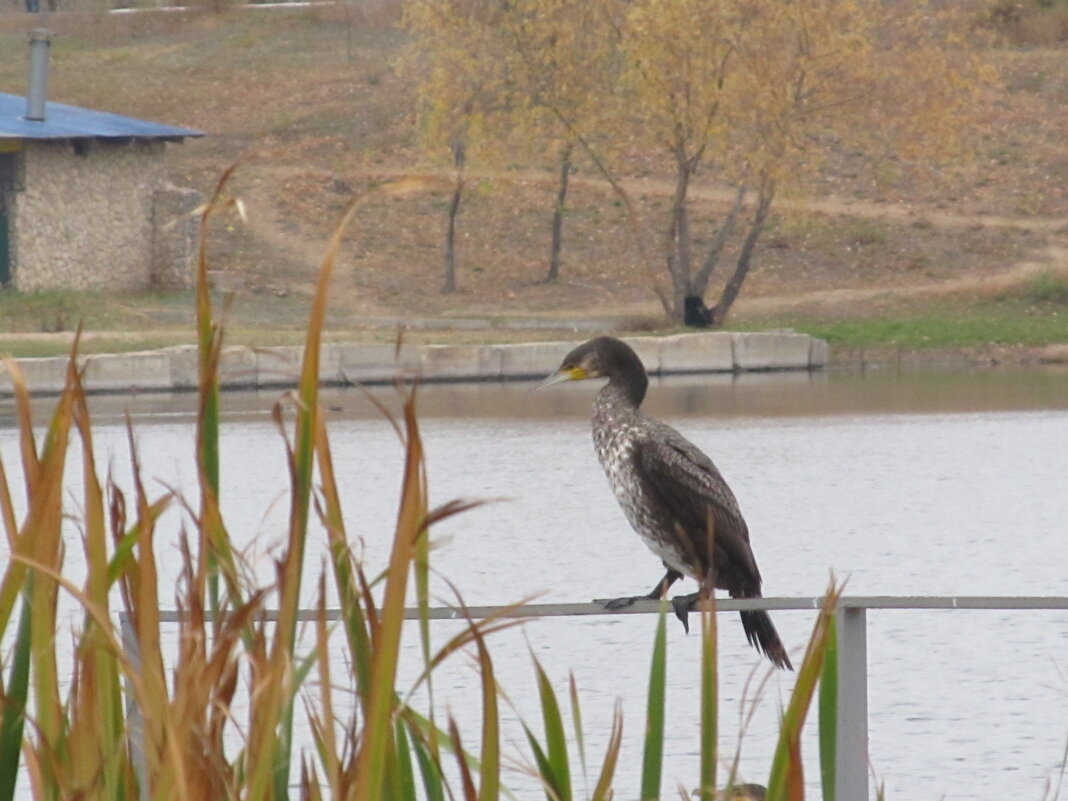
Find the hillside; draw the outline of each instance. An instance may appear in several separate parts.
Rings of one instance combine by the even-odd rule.
[[[308,9],[108,15],[97,13],[52,15],[47,24],[56,31],[49,98],[205,130],[208,137],[169,148],[173,181],[208,193],[223,168],[241,161],[228,191],[246,205],[247,223],[232,215],[218,220],[211,233],[211,260],[216,287],[236,292],[235,321],[253,329],[295,327],[326,238],[351,195],[388,177],[396,183],[368,197],[348,235],[331,299],[334,329],[358,328],[370,321],[417,317],[559,318],[563,321],[626,317],[642,327],[664,325],[648,271],[638,260],[618,203],[590,167],[580,162],[569,205],[561,279],[546,285],[552,170],[478,171],[460,217],[459,292],[439,292],[447,172],[415,151],[411,89],[393,68],[405,36],[396,26],[394,6],[382,2],[357,14],[349,4]],[[1020,46],[1004,43],[995,53],[1003,84],[989,92],[976,152],[961,165],[937,169],[897,160],[873,164],[847,153],[825,165],[818,181],[788,189],[754,258],[754,269],[730,322],[733,327],[795,326],[858,346],[894,341],[894,320],[903,325],[901,343],[920,346],[907,321],[946,319],[954,330],[978,329],[957,344],[951,335],[942,345],[982,345],[984,325],[992,332],[989,340],[1038,345],[1068,341],[1068,49],[1062,44]],[[0,91],[24,92],[26,15],[0,12]],[[162,328],[181,322],[180,299],[123,298],[125,307],[89,326],[144,329],[149,319]],[[670,195],[669,175],[652,172],[631,183],[655,232]],[[698,184],[695,224],[723,207],[723,188]],[[8,330],[47,328],[34,314],[8,321]],[[890,329],[858,330],[882,319]]]

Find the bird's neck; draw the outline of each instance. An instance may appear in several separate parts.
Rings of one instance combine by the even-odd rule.
[[[596,401],[597,405],[604,408],[611,408],[619,412],[637,413],[644,398],[648,382],[643,374],[640,381],[633,380],[626,382],[613,378],[599,392]]]

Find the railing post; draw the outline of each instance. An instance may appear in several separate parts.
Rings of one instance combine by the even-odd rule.
[[[843,606],[838,613],[837,629],[838,635],[838,684],[837,739],[835,785],[835,801],[868,801],[869,794],[868,775],[868,721],[866,608]]]
[[[144,752],[144,722],[131,680],[126,679],[126,715],[127,727],[130,734],[128,738],[131,759],[139,788],[138,801],[149,801],[150,795],[147,773],[147,764]],[[135,627],[128,612],[123,611],[119,613],[123,648],[132,670],[139,672],[141,667],[139,645]]]

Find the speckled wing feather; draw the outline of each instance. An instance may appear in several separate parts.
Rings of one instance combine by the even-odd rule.
[[[708,512],[713,516],[716,569],[720,575],[719,586],[746,594],[750,584],[759,593],[760,576],[749,542],[748,529],[735,497],[711,459],[670,426],[650,420],[650,428],[636,445],[636,466],[650,491],[656,495],[664,512],[672,517],[675,525],[685,531],[697,551],[707,560],[705,536]]]

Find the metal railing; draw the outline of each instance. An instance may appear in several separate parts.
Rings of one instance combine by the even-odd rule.
[[[836,801],[869,801],[867,620],[867,610],[989,610],[1018,611],[1031,610],[1068,611],[1068,596],[843,596],[838,603],[838,701],[837,705],[835,793]],[[492,606],[434,607],[429,610],[429,619],[436,620],[478,619],[493,616],[512,618],[530,618],[659,613],[660,603],[643,599],[624,609],[607,611],[600,600],[587,603],[529,604],[513,607]],[[819,610],[824,602],[822,597],[770,597],[757,599],[725,599],[716,601],[716,612],[731,612],[753,610]],[[134,630],[127,612],[120,613],[123,643],[132,661],[137,664],[138,647]],[[181,613],[174,610],[160,610],[160,622],[180,623]],[[298,618],[303,621],[317,620],[317,610],[301,610]],[[340,620],[341,609],[327,609],[327,620]],[[406,619],[418,619],[418,609],[406,609]],[[136,708],[130,707],[131,725],[137,725]],[[276,619],[277,612],[267,610],[267,620]]]

